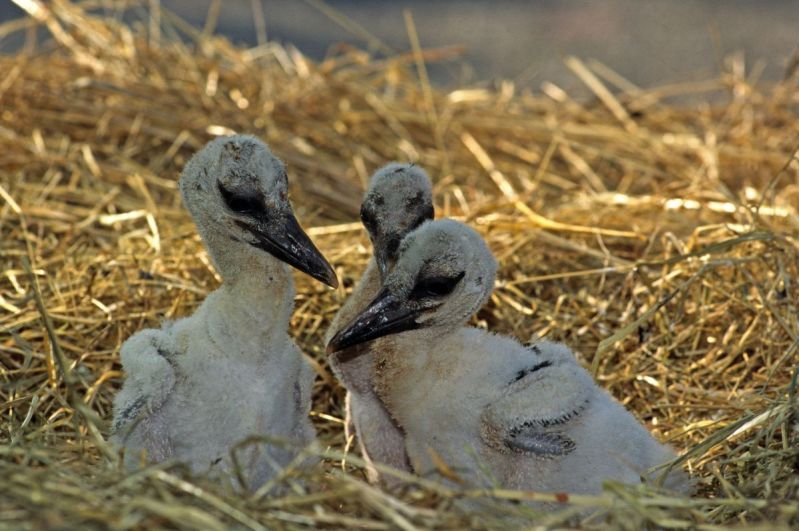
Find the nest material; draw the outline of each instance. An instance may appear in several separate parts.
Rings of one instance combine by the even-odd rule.
[[[799,175],[796,155],[799,96],[795,76],[776,84],[752,84],[737,60],[716,81],[641,90],[601,65],[568,58],[567,65],[597,95],[583,104],[550,83],[535,95],[505,83],[495,89],[438,90],[427,83],[423,65],[448,51],[422,51],[380,59],[352,49],[315,64],[291,47],[268,43],[252,49],[236,48],[221,37],[195,30],[161,9],[124,24],[116,13],[94,13],[59,0],[46,7],[24,1],[32,16],[0,31],[45,26],[55,39],[51,46],[0,58],[0,420],[0,526],[15,528],[286,528],[322,526],[372,529],[430,527],[496,527],[527,521],[543,525],[703,527],[737,524],[799,525],[799,438],[795,396],[799,332]],[[328,370],[321,344],[323,332],[369,258],[370,248],[356,216],[364,184],[371,172],[389,160],[417,161],[433,176],[438,214],[465,220],[482,233],[501,263],[496,291],[474,323],[525,340],[543,336],[570,344],[605,387],[657,435],[677,447],[698,488],[694,498],[611,484],[601,496],[559,496],[505,491],[462,491],[413,477],[395,493],[366,485],[360,463],[342,432],[342,390]],[[168,463],[127,476],[105,442],[113,397],[121,382],[119,346],[133,332],[189,313],[219,282],[177,192],[176,179],[187,158],[213,136],[231,131],[258,134],[288,163],[294,203],[304,225],[337,269],[343,286],[334,292],[300,275],[291,332],[318,371],[313,415],[325,460],[311,471],[288,470],[279,480],[282,494],[244,496],[227,487],[189,476],[181,466]],[[713,93],[715,105],[678,106],[667,102],[674,95]],[[544,513],[508,500],[552,500],[561,510]],[[601,508],[586,518],[585,506]],[[472,498],[467,511],[457,501]]]

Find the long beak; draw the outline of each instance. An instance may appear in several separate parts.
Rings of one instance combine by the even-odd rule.
[[[330,354],[369,341],[388,335],[421,327],[415,320],[420,315],[420,311],[402,306],[402,301],[388,291],[383,289],[364,311],[354,318],[346,328],[338,332],[329,343],[326,350]],[[364,353],[365,349],[359,352]]]
[[[375,260],[378,267],[379,277],[382,280],[386,278],[396,259],[394,255],[390,254],[387,249],[375,249]],[[394,253],[396,253],[395,249]]]
[[[415,230],[426,221],[434,219],[434,209],[431,203],[425,208],[414,218],[409,223],[407,218],[394,227],[391,233],[384,234],[381,239],[383,239],[382,245],[375,247],[375,257],[379,270],[381,280],[385,279],[398,257],[398,250],[403,239],[407,234]]]
[[[235,222],[240,226],[252,234],[256,239],[254,246],[267,252],[276,258],[320,281],[335,289],[338,285],[338,280],[331,266],[302,229],[292,212],[288,211],[283,214],[277,223],[258,223],[252,224],[242,221]]]

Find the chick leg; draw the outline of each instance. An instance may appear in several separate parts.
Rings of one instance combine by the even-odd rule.
[[[351,428],[355,430],[363,458],[367,463],[366,469],[368,481],[390,486],[397,482],[394,478],[381,473],[373,466],[377,463],[408,472],[412,472],[405,448],[404,434],[372,387],[372,369],[373,357],[368,353],[343,362],[334,354],[331,358],[331,365],[336,375],[348,390],[346,408],[345,434],[349,435]]]
[[[375,393],[371,393],[364,395],[352,395],[350,401],[353,422],[358,436],[360,450],[367,464],[366,469],[368,480],[372,483],[380,483],[385,486],[390,487],[398,483],[395,477],[378,471],[375,464],[385,465],[401,471],[412,472],[405,446],[404,435],[385,408],[381,400]]]

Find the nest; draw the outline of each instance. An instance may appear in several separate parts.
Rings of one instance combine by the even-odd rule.
[[[684,528],[764,524],[799,525],[799,429],[795,397],[799,343],[799,163],[795,160],[799,97],[793,71],[781,83],[755,83],[735,58],[714,81],[641,89],[600,64],[569,57],[565,63],[596,97],[576,102],[562,88],[546,83],[539,94],[509,84],[444,91],[428,84],[425,64],[448,59],[451,50],[422,50],[411,31],[412,52],[380,58],[347,48],[316,64],[292,47],[269,42],[250,49],[237,48],[209,30],[195,30],[166,11],[130,9],[126,16],[59,1],[46,6],[23,1],[31,17],[0,28],[0,33],[46,27],[54,41],[41,50],[32,46],[0,59],[0,387],[0,526],[14,528],[288,528],[320,526],[372,529],[458,527],[493,528],[516,524]],[[370,257],[370,247],[356,216],[368,174],[389,160],[418,162],[433,176],[438,215],[464,220],[480,231],[501,263],[496,290],[474,323],[525,340],[540,336],[568,343],[597,379],[659,438],[675,446],[696,484],[695,497],[680,497],[651,488],[610,484],[596,497],[446,487],[430,479],[407,477],[403,487],[389,493],[367,484],[352,442],[343,438],[342,391],[326,364],[321,335]],[[135,331],[190,313],[219,282],[177,192],[176,179],[187,158],[212,137],[234,131],[261,136],[288,165],[297,216],[337,270],[343,285],[334,292],[300,275],[291,332],[317,371],[313,415],[323,461],[309,472],[290,468],[277,480],[280,494],[247,494],[188,474],[179,464],[167,463],[127,474],[106,442],[112,399],[122,381],[118,356],[121,343]],[[672,97],[705,95],[712,104],[675,105]],[[543,512],[513,500],[553,501],[558,510]]]

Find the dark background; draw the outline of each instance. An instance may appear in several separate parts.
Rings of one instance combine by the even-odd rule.
[[[550,80],[569,88],[579,84],[561,61],[567,54],[600,60],[636,84],[645,86],[715,77],[722,69],[725,55],[743,51],[748,71],[762,66],[764,79],[780,79],[799,41],[799,0],[536,0],[532,1],[508,0],[408,0],[398,1],[364,0],[327,0],[326,4],[363,27],[398,52],[410,49],[403,13],[404,8],[412,11],[424,48],[458,44],[465,45],[464,62],[456,61],[434,68],[434,79],[438,84],[450,85],[502,78],[512,79],[524,86],[538,87],[543,80]],[[308,56],[319,60],[339,42],[368,47],[364,40],[342,28],[305,0],[223,0],[216,29],[236,42],[254,45],[257,41],[253,21],[253,3],[262,6],[268,38],[293,43]],[[211,0],[161,0],[161,4],[199,27],[204,23]],[[0,0],[0,22],[21,15],[22,11],[9,0]],[[7,52],[15,43],[7,38],[0,46]]]

